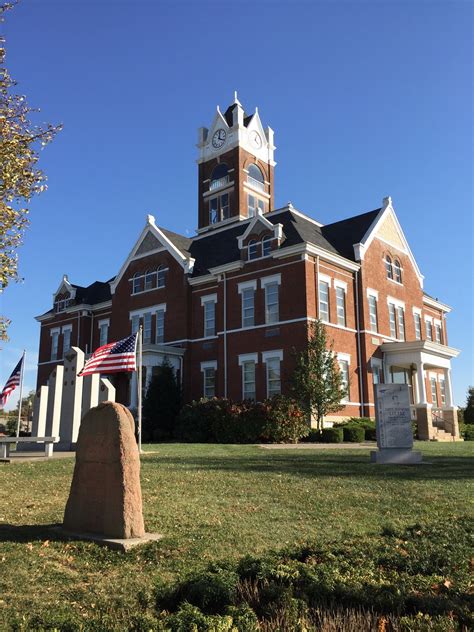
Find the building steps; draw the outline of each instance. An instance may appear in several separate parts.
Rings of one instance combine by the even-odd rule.
[[[433,435],[432,441],[441,442],[445,442],[462,441],[463,439],[459,437],[455,437],[449,433],[442,429],[438,428],[433,428],[434,432],[434,437]]]

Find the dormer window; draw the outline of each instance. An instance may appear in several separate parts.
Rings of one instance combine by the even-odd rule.
[[[385,263],[386,273],[387,279],[393,280],[393,271],[392,260],[390,256],[386,255],[385,259]]]
[[[261,191],[265,191],[264,177],[261,171],[257,165],[251,164],[248,168],[248,174],[247,181],[252,187],[257,189]]]
[[[67,294],[62,294],[58,295],[54,303],[54,309],[57,313],[65,311],[72,301],[71,301],[69,293],[65,293]]]
[[[402,272],[400,262],[396,259],[395,258],[393,266],[394,280],[399,283],[401,284],[402,282]]]
[[[219,163],[215,168],[212,173],[209,189],[211,191],[225,186],[229,183],[228,168],[225,163]]]
[[[252,260],[257,258],[258,254],[258,242],[255,240],[250,240],[248,243],[248,260]]]
[[[271,253],[272,237],[268,235],[262,238],[262,256],[265,257],[270,255]]]

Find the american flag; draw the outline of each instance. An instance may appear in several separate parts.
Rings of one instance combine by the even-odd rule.
[[[13,390],[20,384],[22,367],[23,357],[22,357],[14,369],[7,381],[0,395],[0,406],[4,407],[8,399]]]
[[[137,333],[117,342],[109,343],[98,348],[85,364],[83,368],[78,375],[80,377],[96,373],[101,373],[106,374],[136,370],[136,349],[138,334]]]

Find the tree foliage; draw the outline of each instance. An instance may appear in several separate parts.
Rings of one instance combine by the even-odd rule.
[[[463,420],[465,424],[474,424],[474,386],[469,386],[467,396],[466,406],[463,411]]]
[[[308,340],[307,347],[302,351],[296,354],[296,367],[293,373],[291,386],[293,394],[309,417],[315,417],[318,429],[322,429],[323,417],[329,413],[341,410],[345,406],[340,402],[347,395],[337,360],[333,350],[333,344],[328,345],[326,329],[321,321],[317,320],[308,325]]]
[[[146,440],[163,440],[171,438],[174,432],[175,424],[181,405],[181,390],[176,378],[174,370],[170,363],[166,359],[153,377],[147,390],[143,406],[143,438]]]
[[[16,83],[11,77],[5,65],[6,52],[4,39],[0,34],[0,293],[8,286],[9,282],[18,280],[18,263],[17,250],[22,241],[23,236],[28,224],[28,204],[33,196],[42,193],[46,188],[46,176],[37,166],[39,158],[39,150],[52,140],[61,127],[48,124],[34,124],[31,120],[31,114],[37,111],[28,106],[25,96],[13,93]],[[5,316],[0,316],[0,339],[6,339],[6,332],[9,321]],[[0,24],[4,21],[5,12],[14,6],[15,2],[0,4]]]

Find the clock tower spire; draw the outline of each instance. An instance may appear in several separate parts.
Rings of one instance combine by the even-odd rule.
[[[260,213],[266,213],[274,209],[274,157],[273,130],[269,127],[263,128],[257,107],[252,115],[246,114],[235,92],[233,102],[222,114],[219,105],[210,128],[200,127],[198,138],[198,202],[199,214],[198,231],[202,232],[233,222],[246,219]]]

